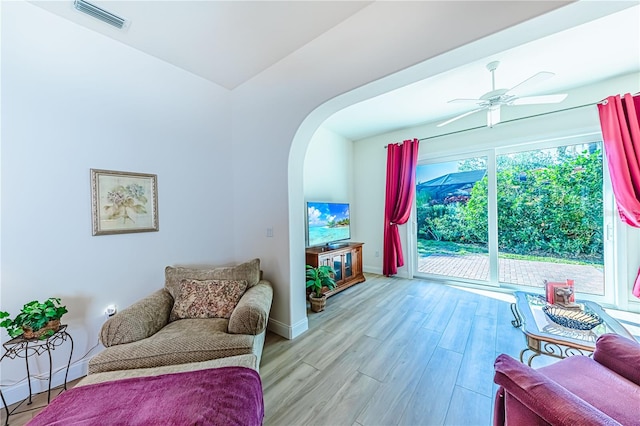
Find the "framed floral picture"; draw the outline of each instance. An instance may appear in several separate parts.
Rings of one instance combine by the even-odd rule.
[[[159,231],[157,200],[157,176],[153,174],[148,174],[91,169],[92,219],[92,232],[93,236],[124,233]]]

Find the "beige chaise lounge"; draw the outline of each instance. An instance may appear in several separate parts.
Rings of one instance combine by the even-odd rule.
[[[140,369],[199,362],[253,353],[256,358],[256,371],[259,366],[273,294],[271,284],[261,278],[259,259],[253,260],[233,267],[199,268],[167,267],[165,271],[165,287],[116,314],[103,325],[99,338],[106,349],[89,360],[88,375],[109,371]],[[197,318],[173,319],[177,308],[173,305],[176,299],[183,300],[181,291],[189,284],[204,285],[220,282],[246,283],[246,290],[232,310],[228,318]]]
[[[174,425],[262,426],[264,417],[264,401],[261,384],[254,353],[200,362],[90,374],[73,387],[57,396],[49,405],[30,421],[31,426],[48,426],[54,424]]]
[[[257,357],[253,354],[246,354],[206,361],[147,368],[142,368],[127,370],[120,370],[96,373],[88,375],[81,379],[73,388],[77,387],[116,380],[138,377],[144,377],[160,375],[225,367],[244,367],[258,371]]]

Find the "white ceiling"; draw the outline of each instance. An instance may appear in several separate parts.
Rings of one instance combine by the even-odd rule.
[[[539,71],[551,71],[557,75],[541,83],[530,94],[550,94],[564,92],[570,89],[606,80],[616,76],[640,71],[640,6],[635,1],[635,6],[590,22],[520,46],[481,60],[351,106],[335,114],[324,123],[326,127],[352,140],[357,140],[395,130],[431,122],[438,123],[474,108],[473,106],[447,103],[451,99],[462,98],[476,99],[491,89],[491,75],[485,66],[490,62],[497,60],[501,62],[496,72],[496,87],[508,89],[516,85]],[[640,80],[635,87],[628,90],[640,90]],[[515,105],[505,108],[523,108]],[[477,112],[484,116],[485,112]]]
[[[128,20],[129,24],[123,31],[73,9],[73,1],[39,0],[32,3],[58,15],[117,40],[193,73],[229,89],[235,88],[367,6],[371,1],[135,1],[89,0],[93,4]]]
[[[234,89],[369,5],[371,1],[122,1],[96,0],[91,2],[131,21],[124,32],[74,10],[73,1],[39,0],[31,3],[88,28],[103,34],[200,76],[228,89]],[[640,70],[640,8],[637,1],[631,1],[629,9],[521,46],[349,107],[332,116],[324,123],[328,128],[353,140],[433,121],[443,120],[468,110],[469,106],[446,103],[452,98],[478,98],[491,89],[491,79],[485,65],[494,59],[502,62],[496,73],[496,85],[500,88],[510,88],[539,71],[552,71],[557,75],[536,87],[535,94],[546,94],[558,92]]]

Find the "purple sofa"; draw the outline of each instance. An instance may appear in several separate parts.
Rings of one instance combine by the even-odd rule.
[[[571,356],[549,366],[535,370],[504,354],[498,356],[495,362],[495,383],[499,385],[494,408],[494,425],[552,425],[556,426],[571,425],[640,425],[640,344],[621,336],[613,334],[605,334],[598,338],[593,358],[584,356]]]

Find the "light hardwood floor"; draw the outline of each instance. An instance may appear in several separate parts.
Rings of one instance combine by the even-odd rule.
[[[263,382],[265,409],[265,425],[490,425],[496,387],[493,383],[493,362],[498,354],[505,353],[517,357],[524,344],[523,334],[511,325],[512,316],[508,302],[452,287],[421,280],[408,280],[367,274],[367,281],[329,298],[324,312],[309,314],[310,329],[297,339],[290,341],[274,334],[268,334],[260,370]],[[550,362],[542,359],[540,365]]]
[[[32,397],[32,404],[28,406],[26,401],[19,405],[19,403],[10,405],[9,410],[15,412],[9,418],[9,426],[22,426],[27,423],[46,406],[47,400],[47,392],[42,392]],[[0,425],[4,425],[6,418],[5,411],[1,401],[0,402]],[[58,388],[52,389],[51,397],[52,401],[61,391],[62,386]],[[67,389],[71,389],[81,378],[68,382]]]

